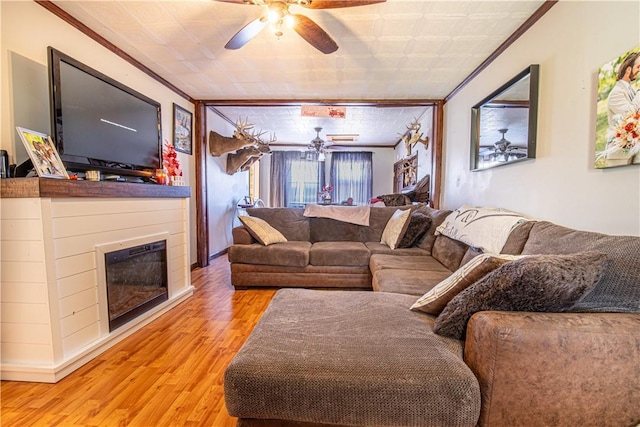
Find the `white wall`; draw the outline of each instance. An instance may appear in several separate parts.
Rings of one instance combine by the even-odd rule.
[[[11,163],[20,163],[28,158],[15,127],[19,126],[50,134],[47,58],[47,47],[52,46],[85,64],[161,103],[163,140],[171,141],[173,128],[172,124],[173,102],[192,112],[194,105],[178,95],[34,2],[28,1],[0,1],[1,23],[0,109],[0,147],[8,151]],[[195,160],[193,155],[177,153],[186,183],[195,183]],[[190,203],[191,245],[191,264],[196,260],[196,239],[195,190],[193,187]]]
[[[393,148],[366,148],[361,151],[373,152],[373,156],[372,167],[373,171],[372,196],[387,194],[391,193],[393,188],[393,164],[396,160]],[[263,156],[260,160],[260,197],[267,205],[269,204],[270,190],[271,156]],[[330,177],[330,166],[331,152],[326,155],[325,168],[326,177]],[[285,147],[271,146],[272,151],[295,151],[295,147]]]
[[[249,172],[239,172],[233,175],[226,174],[226,164],[227,154],[219,157],[214,157],[208,153],[206,155],[207,195],[209,231],[209,255],[215,255],[227,249],[233,243],[231,230],[233,226],[239,224],[234,222],[237,213],[236,206],[239,199],[249,194]],[[231,137],[235,128],[207,107],[206,113],[207,135],[211,129],[224,136]]]
[[[598,67],[640,44],[640,2],[613,2],[561,1],[474,80],[445,104],[444,129],[444,179],[442,207],[454,209],[465,203],[475,205],[503,207],[574,228],[617,234],[640,235],[640,166],[629,166],[603,170],[594,169],[596,99]],[[540,64],[540,80],[537,149],[537,159],[478,172],[470,172],[469,165],[471,107],[533,62]]]

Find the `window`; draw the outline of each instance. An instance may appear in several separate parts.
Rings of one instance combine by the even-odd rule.
[[[310,203],[317,203],[319,191],[324,184],[324,162],[318,162],[316,153],[306,153],[298,151],[273,151],[271,159],[271,187],[270,206],[277,207],[302,207]]]
[[[330,184],[334,185],[333,196],[335,201],[340,202],[345,201],[349,198],[353,198],[353,205],[368,205],[372,196],[372,152],[333,152],[331,158],[331,175]]]

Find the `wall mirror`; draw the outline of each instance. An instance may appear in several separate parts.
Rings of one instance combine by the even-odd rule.
[[[471,170],[477,171],[531,159],[536,157],[536,140],[539,74],[539,65],[535,64],[528,67],[480,102],[472,107],[471,134],[471,159],[470,166]]]

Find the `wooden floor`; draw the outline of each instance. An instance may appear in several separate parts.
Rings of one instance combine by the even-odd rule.
[[[192,283],[196,289],[191,298],[55,384],[47,384],[3,381],[0,387],[1,412],[0,423],[1,427],[45,425],[74,426],[235,426],[236,420],[227,414],[223,396],[223,374],[226,367],[255,325],[273,296],[275,290],[249,290],[235,292],[230,283],[228,259],[224,256],[214,260],[209,267],[192,272]]]

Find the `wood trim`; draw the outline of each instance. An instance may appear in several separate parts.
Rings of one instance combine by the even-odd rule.
[[[511,45],[518,39],[558,2],[560,0],[546,0],[525,22],[490,55],[455,88],[443,99],[446,104],[453,96],[468,84],[485,69]]]
[[[399,99],[395,100],[391,99],[377,100],[354,100],[334,99],[324,100],[302,99],[272,99],[268,100],[262,99],[242,99],[238,100],[200,100],[209,107],[222,106],[257,106],[272,107],[281,106],[316,105],[349,106],[376,107],[380,108],[397,107],[426,106],[432,106],[442,101],[439,99]]]
[[[105,198],[187,198],[191,196],[190,186],[168,186],[164,185],[103,181],[97,182],[62,179],[40,178],[32,178],[9,178],[0,180],[0,198],[67,198],[82,197]]]
[[[199,267],[205,267],[209,265],[209,233],[207,183],[207,167],[206,114],[206,107],[204,103],[200,101],[195,102],[194,134],[195,176],[196,220],[196,262]]]
[[[436,209],[440,209],[440,204],[442,180],[443,141],[444,111],[444,101],[440,101],[433,110],[433,119],[434,127],[433,144],[434,142],[432,157],[431,155],[432,165],[431,193],[430,202],[431,206]]]
[[[189,101],[193,103],[194,99],[180,89],[163,78],[103,37],[72,16],[55,4],[48,0],[33,0],[38,4],[46,9],[84,34],[134,66],[172,91]]]
[[[225,249],[209,256],[209,260],[212,261],[215,259],[227,254],[228,252],[228,248]]]

